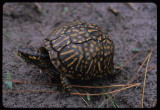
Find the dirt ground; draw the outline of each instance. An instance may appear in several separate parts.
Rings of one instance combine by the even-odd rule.
[[[136,54],[135,49],[142,51],[142,50],[146,50],[125,66],[121,72],[114,77],[110,77],[105,80],[94,81],[93,84],[97,86],[127,84],[135,74],[149,53],[148,49],[157,47],[157,8],[155,4],[151,3],[132,3],[134,4],[126,3],[37,3],[39,4],[31,3],[5,3],[3,6],[3,68],[3,81],[7,79],[7,71],[9,71],[11,76],[11,81],[20,81],[31,82],[48,83],[48,73],[40,74],[39,69],[33,65],[28,65],[22,60],[16,56],[17,50],[22,47],[25,48],[30,46],[35,47],[39,47],[44,39],[56,28],[69,22],[77,20],[90,22],[98,25],[105,30],[106,30],[113,40],[115,45],[115,49],[114,62],[115,66],[121,66],[130,58]],[[144,75],[141,76],[131,83],[142,83],[141,86],[129,88],[118,93],[110,100],[106,101],[101,107],[101,103],[109,97],[104,95],[98,96],[91,96],[89,101],[87,100],[87,96],[71,95],[67,97],[64,94],[39,92],[14,92],[10,93],[6,92],[11,90],[3,83],[2,90],[3,97],[2,102],[3,106],[8,108],[99,108],[97,107],[106,108],[140,108],[142,105],[142,96]],[[155,106],[154,102],[157,100],[157,68],[154,68],[147,73],[146,80],[146,84],[144,94],[144,108],[151,108]],[[55,85],[51,88],[47,85],[40,84],[20,83],[13,83],[12,91],[31,90],[54,91],[63,91],[61,87]],[[73,88],[73,92],[92,93],[97,93],[108,92],[122,88],[122,87],[112,87],[104,89]],[[154,49],[147,68],[151,68],[157,65],[157,49]],[[136,76],[145,72],[146,68],[146,62],[140,71]],[[73,80],[72,85],[76,84]],[[87,83],[82,84],[87,86]],[[87,101],[88,105],[84,102]],[[78,85],[82,85],[79,82]]]

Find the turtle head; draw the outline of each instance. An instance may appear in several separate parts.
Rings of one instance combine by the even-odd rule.
[[[19,50],[18,48],[18,53],[16,54],[22,58],[22,59],[28,63],[33,64],[41,68],[45,68],[51,65],[52,65],[52,64],[49,57],[47,50],[44,48],[40,48],[36,49],[32,48],[20,48]]]
[[[39,61],[41,57],[39,52],[35,49],[29,48],[20,48],[19,50],[18,48],[18,53],[16,54],[22,58],[22,59],[28,63],[32,63],[33,64]]]

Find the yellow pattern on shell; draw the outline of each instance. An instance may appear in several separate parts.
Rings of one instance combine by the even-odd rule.
[[[86,74],[90,71],[93,61],[94,60],[92,60],[86,73]]]
[[[68,67],[72,65],[77,59],[76,57],[71,63],[67,65]]]
[[[75,70],[77,71],[77,69],[83,57],[84,56],[80,55],[79,60],[76,66]]]

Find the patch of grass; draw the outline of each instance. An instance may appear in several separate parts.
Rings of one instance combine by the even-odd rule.
[[[64,9],[65,12],[68,12],[69,10],[67,6],[65,6]]]
[[[4,37],[11,41],[11,38],[8,37],[8,35],[5,35],[10,33],[7,31],[3,33]]]
[[[90,95],[87,95],[87,100],[90,101]]]
[[[43,10],[42,8],[41,12],[43,15],[46,14],[46,10]]]
[[[105,95],[101,95],[103,96],[103,100],[102,103],[97,107],[100,108],[104,105],[106,98],[105,100]]]
[[[10,77],[10,72],[8,70],[7,75],[7,80],[9,81],[4,81],[4,82],[12,91],[12,82],[10,82],[11,76]]]
[[[104,104],[106,100],[106,97],[105,96],[107,96],[107,98],[109,98],[111,99],[109,99],[111,102],[114,108],[119,108],[119,107],[116,103],[112,98],[109,97],[111,96],[108,94],[107,94],[103,95],[102,95],[104,99],[103,99],[102,103],[97,107],[100,108],[104,105]],[[102,94],[103,94],[103,93],[102,92]]]
[[[111,101],[113,106],[115,107],[113,108],[119,108],[119,107],[116,103],[111,97],[110,100]],[[110,95],[108,94],[105,95],[108,96],[109,99]]]
[[[123,65],[123,62],[120,62],[120,67],[124,66]]]
[[[7,80],[10,80],[10,73],[11,72],[7,71]]]
[[[132,51],[132,53],[136,53],[140,52],[140,49],[138,48],[133,48]]]
[[[77,10],[74,10],[73,13],[77,13]]]

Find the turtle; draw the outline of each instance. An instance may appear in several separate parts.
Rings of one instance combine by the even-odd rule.
[[[72,87],[71,84],[68,79],[71,79],[84,81],[88,81],[92,80],[96,78],[101,78],[113,73],[114,64],[113,60],[114,54],[114,43],[110,36],[109,36],[107,32],[100,28],[97,24],[91,23],[84,21],[74,21],[66,24],[62,26],[60,26],[45,38],[42,45],[38,48],[22,48],[18,49],[18,56],[19,56],[28,63],[29,63],[33,64],[37,66],[42,70],[47,70],[47,71],[49,75],[50,82],[53,82],[52,81],[54,74],[58,75],[65,92],[70,92]]]

